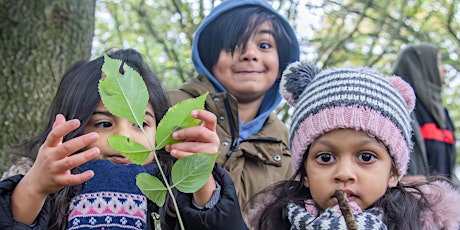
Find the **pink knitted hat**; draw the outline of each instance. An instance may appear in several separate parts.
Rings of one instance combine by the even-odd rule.
[[[366,131],[380,140],[388,147],[390,154],[393,158],[400,178],[406,173],[408,163],[413,144],[411,140],[412,133],[410,112],[415,108],[415,94],[409,84],[397,76],[386,77],[371,68],[336,68],[322,71],[310,63],[296,62],[289,65],[283,74],[280,87],[280,92],[288,103],[294,108],[290,132],[290,145],[292,156],[292,163],[296,171],[300,167],[305,153],[310,144],[321,135],[332,130],[343,128]]]

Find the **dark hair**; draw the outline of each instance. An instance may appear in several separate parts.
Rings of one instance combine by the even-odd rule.
[[[101,98],[98,91],[98,84],[102,74],[103,56],[90,61],[86,60],[81,60],[74,63],[64,74],[59,84],[58,89],[50,106],[48,114],[48,122],[43,131],[35,138],[22,146],[23,150],[30,153],[29,157],[35,160],[37,152],[30,152],[35,147],[44,143],[55,121],[55,116],[61,112],[67,120],[74,119],[78,119],[81,123],[80,127],[64,137],[63,142],[69,140],[81,135],[84,128],[90,120],[96,106]],[[147,87],[149,94],[149,101],[154,110],[157,125],[169,107],[169,101],[165,91],[157,76],[154,74],[138,52],[132,49],[121,49],[123,50],[109,51],[105,53],[112,58],[118,59],[138,72],[142,77]],[[120,66],[120,74],[123,70]]]
[[[285,28],[281,18],[268,10],[257,6],[251,7],[241,7],[233,9],[222,14],[204,28],[199,38],[198,45],[199,54],[202,61],[207,70],[211,73],[213,66],[217,63],[221,49],[224,49],[228,52],[234,53],[236,45],[242,46],[244,52],[246,48],[247,43],[251,36],[257,32],[255,29],[263,23],[267,21],[271,22],[274,30],[274,35],[276,42],[279,60],[280,71],[284,70],[289,63],[292,62],[291,57],[293,56],[291,48],[294,44],[293,38],[289,37],[288,33]]]
[[[86,60],[77,61],[64,74],[50,108],[48,120],[49,121],[44,130],[35,139],[23,146],[31,150],[37,145],[41,145],[46,139],[52,128],[56,114],[60,113],[64,115],[67,120],[72,119],[79,119],[81,123],[80,127],[64,137],[62,141],[66,141],[76,137],[82,135],[83,130],[90,120],[97,104],[101,100],[98,90],[98,84],[102,74],[101,68],[104,62],[103,56],[90,61]],[[112,58],[122,60],[122,63],[126,64],[138,72],[142,77],[147,87],[149,95],[149,101],[153,108],[155,115],[157,125],[161,119],[169,108],[169,101],[165,91],[157,77],[143,60],[142,56],[136,51],[132,49],[125,49],[106,53]],[[48,229],[66,229],[69,203],[72,198],[81,192],[82,185],[66,187],[56,193],[51,195],[51,208],[50,219]],[[79,169],[75,168],[71,173],[79,173]],[[37,153],[35,152],[31,157],[35,159]],[[120,66],[120,73],[123,73],[123,68]]]
[[[309,189],[304,186],[304,179],[306,175],[305,165],[301,163],[300,167],[292,177],[288,180],[280,182],[260,192],[250,199],[244,208],[251,213],[250,209],[255,209],[256,213],[250,217],[249,224],[255,229],[273,230],[280,229],[289,229],[291,225],[287,217],[286,208],[287,204],[291,202],[301,206],[305,205],[304,201],[308,199],[313,199]],[[446,177],[430,176],[424,182],[408,183],[403,184],[399,182],[396,187],[387,189],[387,192],[371,207],[378,207],[382,209],[384,213],[383,220],[388,229],[422,229],[421,215],[424,211],[429,210],[431,206],[427,198],[420,188],[424,185],[426,185],[438,180],[442,180],[446,181]],[[305,161],[308,154],[304,154],[302,163]],[[261,210],[257,210],[258,205],[262,205]],[[317,206],[318,211],[321,211],[321,207]]]

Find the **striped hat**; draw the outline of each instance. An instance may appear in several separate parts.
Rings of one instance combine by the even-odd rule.
[[[346,128],[364,131],[376,137],[384,143],[393,158],[400,178],[406,173],[408,163],[413,144],[411,140],[412,131],[410,113],[415,105],[415,95],[410,85],[397,76],[386,77],[371,68],[336,68],[322,71],[312,64],[303,62],[296,62],[289,65],[282,77],[280,91],[286,101],[294,108],[290,132],[290,145],[292,156],[292,162],[295,170],[299,169],[304,154],[311,143],[320,136],[335,129]]]

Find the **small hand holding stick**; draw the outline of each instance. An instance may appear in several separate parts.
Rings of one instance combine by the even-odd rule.
[[[342,191],[338,190],[336,190],[334,194],[334,198],[335,196],[338,200],[338,203],[343,216],[344,216],[348,230],[358,230],[358,227],[353,214],[352,213],[350,205],[347,198],[347,194]]]

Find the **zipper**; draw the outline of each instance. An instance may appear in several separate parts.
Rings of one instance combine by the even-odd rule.
[[[226,155],[228,157],[236,150],[239,148],[240,143],[245,142],[260,142],[275,143],[279,143],[282,141],[272,138],[260,138],[248,139],[240,141],[236,137],[235,122],[234,124],[233,114],[231,110],[229,102],[227,97],[225,97],[224,102],[225,108],[228,115],[229,124],[231,136],[231,142],[232,142],[229,150]]]
[[[229,117],[228,118],[229,125],[230,129],[231,137],[232,142],[229,150],[226,155],[229,158],[233,151],[235,151],[239,146],[239,142],[237,137],[236,139],[236,131],[234,127],[236,127],[234,121],[234,119],[232,111],[227,97],[224,98],[224,103],[226,111]]]

